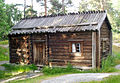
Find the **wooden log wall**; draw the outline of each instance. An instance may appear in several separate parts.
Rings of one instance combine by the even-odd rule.
[[[29,64],[31,60],[29,59],[31,59],[30,48],[31,50],[30,45],[30,36],[26,35],[18,35],[20,36],[16,35],[11,36],[9,37],[10,47],[10,63],[18,63],[25,64]]]
[[[70,33],[61,33],[53,34],[49,34],[49,57],[50,65],[57,66],[65,66],[69,63],[68,62],[72,64],[74,66],[82,66],[91,67],[92,65],[92,32],[88,31],[90,32],[86,31],[85,32],[83,31],[84,32],[80,31],[82,32]],[[75,56],[74,53],[70,52],[69,47],[70,49],[70,44],[68,43],[72,42],[68,40],[84,40],[82,41],[83,43],[83,55],[81,56]]]
[[[110,37],[111,36],[110,33],[111,31],[108,27],[105,21],[104,22],[100,31],[101,35],[100,33],[101,46],[101,59],[107,56],[110,52],[112,48],[110,48],[110,43],[111,45],[110,40],[111,42]],[[103,46],[104,46],[104,50],[103,51]],[[104,44],[104,45],[103,45],[103,44]]]

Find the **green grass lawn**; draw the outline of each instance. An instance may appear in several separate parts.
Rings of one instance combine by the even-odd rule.
[[[120,83],[120,75],[115,75],[117,76],[111,76],[107,78],[103,79],[105,80],[100,81],[96,81],[86,82],[81,82],[84,83]]]
[[[2,79],[11,77],[24,73],[36,70],[38,68],[36,66],[32,64],[30,65],[23,65],[17,64],[19,65],[15,64],[2,64],[1,66],[5,67],[6,70],[2,71],[0,71],[0,79]]]
[[[21,80],[15,80],[8,83],[39,83],[43,80],[50,79],[54,77],[65,75],[66,74],[57,74],[55,75],[44,75],[30,79],[29,77],[29,79]]]
[[[9,59],[9,49],[8,48],[0,47],[0,61],[8,61]]]
[[[6,41],[0,41],[0,45],[4,45],[8,44],[8,40],[4,40]]]
[[[9,48],[5,48],[1,46],[0,47],[0,61],[5,61],[9,60]],[[8,44],[8,40],[4,40],[6,41],[0,41],[0,45],[7,45]]]

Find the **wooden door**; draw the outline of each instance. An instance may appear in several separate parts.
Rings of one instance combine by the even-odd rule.
[[[35,43],[33,48],[34,52],[33,51],[34,55],[34,63],[37,65],[43,65],[44,63],[44,52],[45,54],[44,49],[44,43]]]

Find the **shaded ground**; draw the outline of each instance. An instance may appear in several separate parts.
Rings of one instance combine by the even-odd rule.
[[[0,65],[7,63],[9,63],[9,61],[0,61]]]
[[[9,63],[9,61],[0,61],[0,65],[7,63]],[[6,67],[0,66],[0,70],[2,70],[2,71],[6,69],[4,68]]]

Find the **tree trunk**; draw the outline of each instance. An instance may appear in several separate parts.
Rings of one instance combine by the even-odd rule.
[[[26,17],[25,13],[26,5],[26,0],[24,0],[24,19]]]
[[[33,8],[33,0],[31,0],[31,10],[32,8],[31,13],[31,18],[33,15],[33,10],[32,12]]]
[[[45,6],[44,4],[45,10],[45,17],[47,14],[47,0],[44,0]]]
[[[64,14],[65,12],[64,0],[62,0],[62,10]]]

